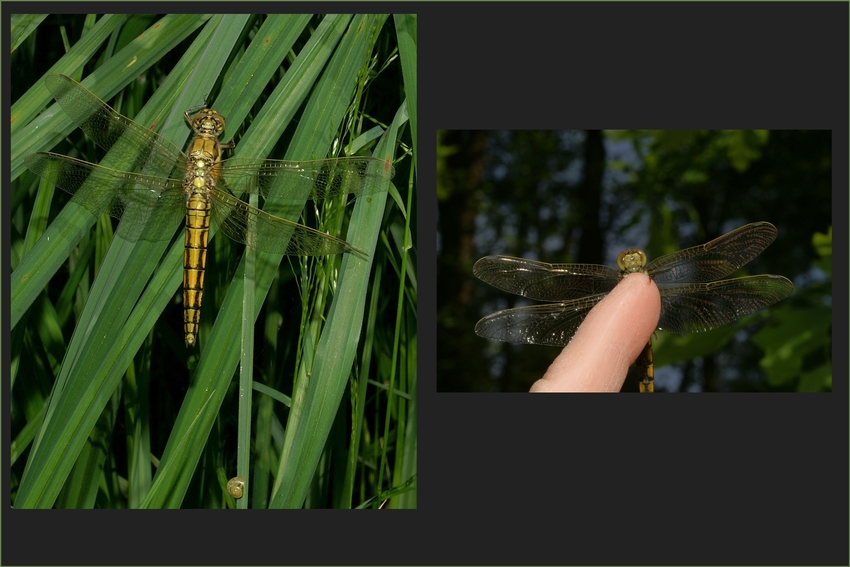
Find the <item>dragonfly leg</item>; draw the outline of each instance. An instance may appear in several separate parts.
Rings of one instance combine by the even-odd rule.
[[[635,362],[636,367],[638,371],[640,381],[639,386],[641,393],[654,393],[654,369],[652,347],[650,339]]]

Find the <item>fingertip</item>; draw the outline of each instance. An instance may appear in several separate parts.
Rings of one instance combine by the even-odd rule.
[[[654,282],[646,274],[636,273],[625,277],[609,294],[592,309],[574,337],[550,366],[543,378],[532,386],[531,392],[569,391],[617,392],[621,390],[630,366],[641,352],[657,326],[660,313],[660,294]]]

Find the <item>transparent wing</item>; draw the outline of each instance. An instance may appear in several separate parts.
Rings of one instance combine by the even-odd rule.
[[[213,220],[223,233],[233,240],[244,244],[259,251],[287,255],[322,255],[335,254],[349,251],[362,252],[345,241],[292,221],[274,216],[252,206],[221,190],[210,190],[209,195],[213,205],[211,209]]]
[[[219,174],[224,186],[235,194],[223,189],[210,189],[213,219],[229,238],[263,252],[296,255],[326,255],[351,251],[362,252],[345,241],[297,223],[270,214],[254,207],[234,196],[246,193],[256,193],[266,197],[296,200],[312,199],[317,200],[346,195],[359,196],[387,190],[387,184],[394,174],[394,170],[387,160],[356,157],[301,162],[242,158],[235,158],[223,161]]]
[[[730,232],[705,245],[689,248],[660,258],[647,265],[646,272],[658,285],[661,297],[661,313],[658,330],[681,334],[705,331],[726,325],[769,306],[791,295],[795,287],[787,278],[773,275],[761,275],[728,280],[714,281],[735,271],[761,253],[777,236],[776,228],[766,221],[750,224]],[[570,340],[589,310],[617,284],[621,277],[619,270],[601,265],[571,264],[551,264],[504,256],[489,256],[477,261],[472,272],[480,279],[502,290],[537,300],[562,302],[555,304],[523,307],[501,311],[484,318],[476,324],[476,333],[484,337],[507,342],[563,346]]]
[[[659,284],[662,307],[658,330],[681,334],[707,331],[734,322],[743,317],[767,307],[791,295],[794,289],[793,284],[785,277],[773,275],[760,275],[706,283],[678,284]]]
[[[389,162],[377,158],[363,157],[349,157],[309,161],[291,161],[244,158],[233,158],[222,161],[220,173],[226,187],[236,195],[249,193],[281,199],[301,200],[306,199],[317,200],[344,195],[360,196],[387,190],[387,184],[395,172]]]
[[[36,153],[25,157],[25,165],[29,170],[74,196],[74,201],[83,206],[95,215],[106,213],[139,230],[148,226],[147,233],[168,239],[179,220],[185,213],[185,203],[182,197],[182,188],[179,180],[122,171],[105,167],[58,154],[48,153]],[[170,235],[163,234],[170,228]]]
[[[176,168],[184,170],[186,158],[180,148],[151,130],[140,125],[119,113],[71,78],[61,75],[50,75],[45,80],[46,86],[64,111],[97,145],[106,150],[113,150],[112,155],[122,168],[133,170],[145,168],[147,173],[169,177]]]
[[[587,314],[606,294],[599,294],[567,302],[552,304],[535,305],[503,310],[482,318],[476,325],[475,330],[476,334],[482,337],[506,342],[553,346],[564,346],[570,341]]]
[[[763,251],[777,237],[777,229],[769,222],[756,222],[736,229],[706,244],[686,249],[658,258],[647,265],[646,272],[658,284],[664,283],[707,282],[718,280],[731,274],[749,262]]]
[[[536,300],[561,302],[577,299],[591,295],[609,293],[621,278],[619,270],[604,265],[582,264],[551,264],[524,259],[505,256],[487,256],[477,261],[473,268],[473,274],[483,281],[502,290]]]

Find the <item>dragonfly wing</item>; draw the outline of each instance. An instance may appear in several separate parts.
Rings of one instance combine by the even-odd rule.
[[[258,251],[284,255],[326,255],[353,251],[363,253],[345,241],[292,221],[277,217],[250,205],[222,190],[216,189],[209,192],[212,203],[212,214],[215,224],[232,240],[242,243]]]
[[[774,241],[777,235],[777,229],[769,222],[756,222],[736,229],[706,244],[682,250],[659,258],[650,263],[646,269],[648,275],[654,279],[657,284],[673,283],[709,282],[728,276],[752,260]]]
[[[264,160],[247,158],[231,158],[222,162],[221,175],[226,186],[235,194],[252,193],[283,200],[317,200],[346,195],[360,196],[387,190],[387,185],[395,172],[389,162],[375,158],[350,157],[311,161]]]
[[[176,166],[185,165],[185,156],[177,146],[151,130],[140,125],[114,110],[87,89],[72,79],[63,75],[49,75],[45,81],[47,87],[65,113],[98,145],[105,150],[112,150],[110,155],[121,168],[130,170],[146,168],[152,173],[170,176]]]
[[[473,274],[483,281],[502,290],[535,300],[560,302],[582,298],[586,296],[609,293],[620,280],[619,270],[603,265],[581,264],[551,264],[524,259],[505,256],[487,256],[477,261],[473,267]]]
[[[166,238],[165,233],[170,225],[169,239],[185,209],[182,197],[182,186],[179,180],[115,170],[58,154],[48,153],[36,153],[25,157],[25,164],[29,170],[74,196],[74,200],[95,215],[107,213],[129,225],[139,232],[144,228],[157,239]]]
[[[662,307],[658,330],[680,334],[702,332],[726,325],[769,306],[791,295],[794,289],[793,285],[786,277],[771,275],[760,275],[707,283],[685,284],[659,284]]]
[[[500,311],[484,317],[476,324],[475,333],[482,337],[507,342],[563,347],[571,340],[577,329],[588,313],[606,294],[600,294],[568,302],[527,306]]]

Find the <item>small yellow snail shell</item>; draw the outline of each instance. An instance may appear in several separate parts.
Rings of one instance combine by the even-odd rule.
[[[227,485],[227,489],[230,495],[237,499],[241,499],[243,496],[245,481],[240,477],[234,477],[228,481]]]

